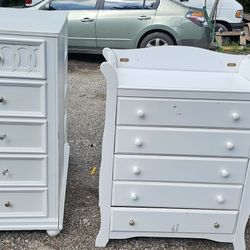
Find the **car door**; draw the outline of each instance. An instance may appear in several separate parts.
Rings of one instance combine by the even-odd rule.
[[[143,29],[152,24],[156,11],[156,0],[102,0],[102,4],[98,14],[96,27],[97,45],[98,48],[110,47],[113,48],[135,48],[138,35]]]
[[[98,9],[99,0],[52,0],[49,5],[49,9],[52,10],[69,11],[68,20],[68,36],[69,48],[70,50],[79,49],[96,49],[96,20]]]

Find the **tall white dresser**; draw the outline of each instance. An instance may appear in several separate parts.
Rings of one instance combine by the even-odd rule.
[[[134,237],[200,238],[233,243],[235,250],[246,250],[244,238],[245,227],[250,213],[250,172],[248,167],[250,154],[250,56],[230,55],[217,53],[196,48],[170,46],[135,50],[103,50],[107,62],[102,64],[101,69],[107,81],[107,102],[99,192],[101,215],[101,227],[95,246],[105,247],[109,239],[120,239]]]
[[[67,68],[67,15],[62,13],[50,13],[20,9],[16,10],[0,9],[1,20],[0,25],[0,230],[47,230],[49,235],[55,235],[59,233],[63,224],[64,202],[67,175],[69,148],[66,136],[66,124]]]

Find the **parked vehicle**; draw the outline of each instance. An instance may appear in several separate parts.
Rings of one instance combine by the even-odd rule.
[[[211,32],[203,10],[194,8],[187,7],[173,0],[46,0],[38,4],[30,9],[53,11],[69,11],[68,21],[69,39],[69,50],[72,52],[90,52],[101,51],[104,47],[128,49],[168,45],[184,45],[208,48],[211,42]]]
[[[240,3],[235,0],[220,0],[218,5],[216,21],[216,31],[220,30],[223,31],[231,31],[234,29],[242,29],[244,25],[243,20],[243,7]],[[199,8],[201,8],[204,6],[205,0],[179,0],[179,1],[187,6]],[[215,0],[207,0],[206,5],[207,3],[207,9],[209,15],[211,11],[214,4]]]

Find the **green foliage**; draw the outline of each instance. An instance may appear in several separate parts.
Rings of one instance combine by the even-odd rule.
[[[250,13],[250,0],[238,0],[238,2],[239,2],[243,5],[245,13]]]

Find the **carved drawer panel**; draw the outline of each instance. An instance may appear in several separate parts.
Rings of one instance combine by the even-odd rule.
[[[10,117],[12,116],[17,117],[15,116],[22,117],[46,117],[46,85],[44,84],[24,85],[20,85],[0,84],[0,116],[6,116]]]
[[[5,39],[0,38],[0,77],[10,77],[27,78],[31,78],[46,79],[46,72],[45,63],[46,59],[45,46],[45,41],[41,40],[29,39],[24,39],[16,40],[7,38]]]
[[[24,188],[12,189],[8,189],[0,188],[0,217],[5,217],[3,218],[10,217],[42,217],[47,215],[47,188],[40,189],[36,188],[30,189]]]
[[[117,232],[121,231],[126,232],[152,232],[175,233],[215,233],[213,234],[223,233],[228,234],[233,233],[239,213],[235,211],[223,211],[195,210],[173,209],[163,209],[141,208],[111,208],[111,232]]]
[[[24,155],[25,156],[20,155],[0,155],[0,186],[47,186],[47,156],[34,156],[28,155],[30,156]]]
[[[158,156],[150,156],[116,155],[114,162],[114,180],[127,181],[151,181],[174,182],[214,183],[237,184],[244,184],[248,160],[246,159],[218,158],[192,157]]]
[[[14,121],[6,121],[0,120],[0,152],[13,153],[47,153],[47,125],[46,121],[28,121],[30,122],[18,120]]]
[[[239,209],[242,190],[242,185],[227,185],[205,184],[168,183],[154,182],[123,182],[115,181],[113,185],[113,193],[112,206],[150,207],[188,208],[199,209],[220,209],[235,210]]]

